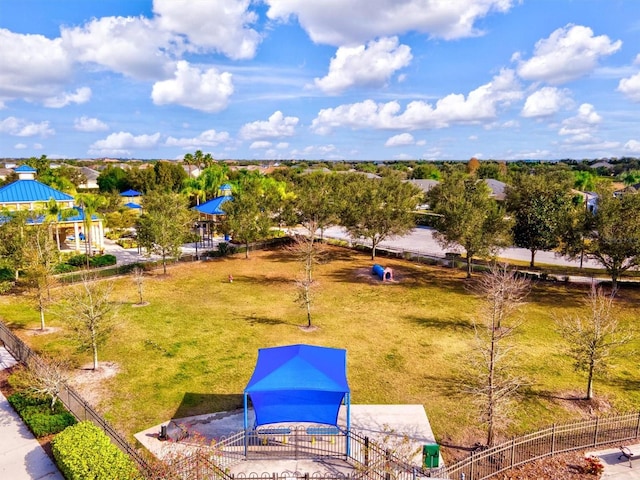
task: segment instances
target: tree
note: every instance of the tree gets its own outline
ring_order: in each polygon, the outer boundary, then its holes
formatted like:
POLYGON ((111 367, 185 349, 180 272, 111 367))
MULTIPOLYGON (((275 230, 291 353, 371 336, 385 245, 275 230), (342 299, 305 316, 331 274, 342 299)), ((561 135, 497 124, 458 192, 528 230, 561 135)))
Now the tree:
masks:
POLYGON ((301 262, 303 269, 303 273, 302 277, 295 280, 296 292, 296 301, 301 307, 305 308, 307 316, 307 326, 309 329, 312 325, 311 308, 315 297, 314 293, 317 283, 313 276, 313 267, 320 262, 325 253, 322 245, 315 241, 315 234, 308 235, 298 235, 294 237, 294 241, 292 245, 288 247, 289 251, 293 254, 295 258, 301 262))
POLYGON ((379 179, 371 179, 361 175, 352 175, 346 184, 343 193, 347 205, 341 216, 343 225, 353 238, 363 237, 371 241, 371 259, 374 260, 377 246, 386 239, 407 234, 415 225, 415 217, 413 213, 420 201, 422 194, 420 190, 412 184, 404 182, 395 176, 390 176, 379 179))
POLYGON ((186 166, 187 164, 188 170, 188 177, 191 178, 192 166, 194 166, 194 158, 192 154, 190 153, 186 153, 183 158, 183 161, 186 166))
POLYGON ((508 245, 510 240, 509 232, 510 226, 497 202, 489 196, 490 191, 485 182, 458 172, 452 172, 444 180, 429 191, 428 196, 429 202, 436 217, 436 228, 435 239, 445 248, 460 246, 465 250, 467 263, 467 278, 471 278, 472 268, 472 260, 474 256, 492 254, 500 248, 508 245))
POLYGON ((65 295, 60 307, 60 314, 66 318, 75 334, 80 347, 91 352, 93 361, 93 370, 98 369, 98 348, 106 342, 110 336, 115 325, 115 306, 111 299, 111 294, 113 287, 113 283, 105 280, 99 280, 85 271, 79 284, 65 290, 65 295))
POLYGON ((628 270, 640 264, 640 195, 634 194, 629 194, 616 197, 612 194, 611 188, 601 185, 597 191, 598 197, 595 212, 582 211, 583 222, 577 225, 582 228, 582 235, 577 235, 576 231, 566 230, 565 235, 565 242, 563 248, 563 253, 568 256, 574 258, 583 250, 587 257, 597 261, 603 266, 611 277, 613 290, 617 289, 617 282, 621 275, 628 270), (580 238, 584 236, 584 243, 580 238))
POLYGON ((307 236, 315 236, 318 230, 322 233, 328 227, 339 222, 340 210, 340 186, 339 179, 336 174, 328 174, 321 172, 315 172, 306 175, 302 175, 297 178, 294 187, 294 193, 293 208, 297 223, 301 224, 307 230, 307 236))
POLYGON ((148 254, 155 253, 162 257, 163 271, 166 275, 166 262, 168 257, 177 258, 180 253, 180 248, 186 241, 195 220, 195 213, 188 209, 187 201, 182 195, 168 192, 154 192, 146 194, 143 202, 144 212, 139 219, 137 229, 139 244, 146 249, 148 254))
POLYGON ((61 250, 61 246, 59 230, 59 222, 67 219, 76 214, 77 214, 76 210, 71 208, 63 208, 55 199, 51 198, 46 206, 45 215, 45 221, 47 222, 55 228, 55 232, 56 242, 58 250, 61 250))
POLYGON ((480 162, 476 157, 472 157, 467 163, 466 168, 466 173, 470 174, 471 175, 475 175, 478 170, 480 167, 480 162))
POLYGON ((160 161, 154 165, 155 177, 155 185, 154 189, 165 191, 179 192, 181 190, 183 183, 188 177, 186 173, 180 164, 174 162, 160 161))
POLYGON ((24 254, 25 264, 25 271, 28 283, 33 292, 40 317, 41 330, 45 330, 45 312, 50 300, 50 288, 55 283, 54 273, 54 269, 59 259, 58 256, 59 253, 51 237, 48 223, 34 223, 25 231, 26 241, 24 254))
POLYGON ((20 272, 25 268, 26 236, 25 232, 28 213, 27 211, 19 211, 15 212, 1 211, 0 216, 3 220, 0 224, 0 258, 3 264, 12 269, 14 272, 16 283, 19 279, 20 272))
POLYGON ((78 206, 82 209, 83 223, 85 228, 87 261, 87 267, 89 264, 89 257, 93 255, 93 246, 92 229, 93 219, 97 214, 99 209, 106 205, 107 203, 106 199, 100 195, 96 195, 87 193, 77 195, 76 200, 78 206))
POLYGON ((587 373, 586 399, 591 400, 593 396, 593 384, 595 376, 606 372, 610 361, 616 356, 618 348, 632 341, 632 335, 620 329, 614 306, 615 290, 610 295, 606 295, 602 289, 592 285, 585 303, 585 313, 572 316, 559 317, 555 319, 558 331, 567 344, 567 353, 573 359, 575 371, 583 371, 587 373))
POLYGON ((415 166, 412 171, 411 176, 412 179, 427 179, 440 180, 441 174, 437 166, 431 163, 422 163, 415 166))
POLYGON ((67 362, 56 358, 50 357, 42 356, 37 359, 31 356, 27 363, 27 368, 24 372, 24 381, 28 385, 28 389, 37 395, 49 397, 51 401, 51 410, 53 410, 61 392, 65 387, 69 376, 68 373, 69 367, 67 362))
POLYGON ((245 258, 249 258, 249 243, 268 237, 271 229, 274 224, 273 215, 273 206, 276 199, 274 192, 265 187, 262 177, 253 175, 245 175, 240 181, 233 193, 233 200, 225 202, 221 207, 225 212, 225 217, 223 223, 223 229, 232 234, 234 241, 246 244, 245 258))
POLYGON ((559 245, 563 230, 573 208, 570 186, 567 182, 555 181, 555 175, 533 175, 525 174, 517 177, 513 186, 507 188, 506 197, 506 206, 514 221, 512 230, 514 242, 516 246, 527 249, 531 252, 530 267, 534 267, 536 253, 541 250, 550 250, 555 248, 559 245))
POLYGON ((142 306, 146 304, 143 299, 144 283, 144 269, 139 266, 135 266, 132 272, 132 276, 134 283, 135 283, 139 298, 139 301, 137 305, 142 306))
POLYGON ((123 192, 130 188, 131 188, 127 172, 123 169, 119 167, 107 166, 99 175, 96 181, 101 193, 112 192, 123 192))
POLYGON ((529 292, 530 284, 525 278, 517 276, 517 272, 508 270, 507 266, 494 265, 488 273, 484 274, 474 288, 475 292, 482 298, 483 302, 474 321, 475 341, 470 364, 467 371, 468 378, 464 383, 464 388, 473 395, 475 402, 481 410, 481 421, 487 425, 487 447, 494 444, 496 428, 505 419, 510 401, 524 382, 512 373, 516 363, 513 353, 513 346, 511 339, 521 320, 514 318, 529 292))

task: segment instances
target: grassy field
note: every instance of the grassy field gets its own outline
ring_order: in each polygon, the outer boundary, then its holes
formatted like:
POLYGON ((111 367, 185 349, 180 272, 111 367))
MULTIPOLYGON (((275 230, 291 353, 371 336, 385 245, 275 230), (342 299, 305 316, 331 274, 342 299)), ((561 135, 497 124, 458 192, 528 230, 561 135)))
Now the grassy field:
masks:
MULTIPOLYGON (((172 266, 168 275, 150 274, 145 283, 145 298, 151 305, 136 309, 137 293, 132 278, 125 277, 115 280, 114 299, 119 303, 118 326, 109 343, 101 350, 101 361, 117 362, 120 372, 100 385, 104 399, 98 406, 108 419, 129 435, 169 419, 241 407, 242 393, 254 368, 258 348, 299 343, 347 348, 348 375, 353 403, 389 404, 400 403, 423 403, 438 441, 469 444, 481 439, 472 400, 460 392, 459 381, 473 337, 472 321, 479 301, 465 287, 464 273, 451 269, 414 264, 399 260, 383 259, 379 262, 394 269, 397 281, 385 285, 370 275, 371 261, 366 255, 335 247, 331 249, 330 261, 317 267, 319 286, 313 322, 317 329, 305 332, 306 313, 294 303, 294 278, 301 273, 299 265, 283 250, 255 252, 247 261, 243 256, 172 266)), ((588 406, 565 398, 584 391, 585 377, 573 371, 570 360, 562 353, 563 341, 554 330, 553 316, 580 310, 585 288, 560 284, 538 284, 533 289, 522 312, 525 321, 516 337, 519 348, 518 372, 530 381, 515 407, 511 424, 504 428, 503 435, 514 435, 540 426, 580 417, 589 407, 612 412, 640 409, 640 374, 636 355, 640 339, 627 347, 628 356, 619 360, 609 374, 594 383, 598 402, 588 406)), ((38 350, 71 357, 77 366, 90 362, 88 355, 78 353, 62 318, 49 317, 49 325, 60 329, 50 335, 29 335, 29 330, 39 327, 37 312, 24 296, 4 296, 0 298, 0 315, 21 337, 38 350)), ((640 290, 622 290, 617 301, 624 326, 637 322, 640 290)))

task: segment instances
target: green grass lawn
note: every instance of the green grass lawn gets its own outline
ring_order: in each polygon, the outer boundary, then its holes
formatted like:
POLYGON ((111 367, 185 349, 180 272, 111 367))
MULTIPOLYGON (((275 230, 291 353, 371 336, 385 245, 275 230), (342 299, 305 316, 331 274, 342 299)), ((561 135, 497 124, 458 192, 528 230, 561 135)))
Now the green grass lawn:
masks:
MULTIPOLYGON (((299 265, 284 250, 254 252, 248 261, 241 256, 172 266, 167 277, 155 272, 145 281, 145 298, 151 305, 136 309, 137 294, 133 279, 126 277, 115 280, 114 299, 119 303, 118 326, 109 343, 101 350, 100 360, 116 362, 120 367, 119 375, 103 383, 104 399, 98 407, 109 420, 129 435, 172 418, 238 408, 242 406, 242 393, 252 373, 259 348, 298 343, 306 343, 347 349, 348 378, 352 391, 352 402, 377 404, 412 403, 424 405, 438 441, 474 442, 479 427, 471 399, 460 392, 459 381, 473 337, 472 321, 479 301, 467 290, 463 272, 384 258, 379 262, 394 269, 397 282, 383 284, 370 275, 371 261, 366 255, 335 247, 331 251, 331 261, 317 267, 318 290, 313 320, 316 330, 304 332, 305 311, 295 304, 293 279, 302 272, 299 265)), ((515 368, 530 382, 512 412, 513 421, 503 429, 504 435, 514 435, 541 426, 580 417, 582 410, 562 397, 584 391, 584 375, 573 372, 570 360, 562 354, 563 340, 555 333, 552 315, 578 311, 586 287, 540 284, 533 289, 522 312, 525 322, 517 334, 519 358, 515 368)), ((89 356, 77 352, 63 318, 49 317, 49 325, 61 329, 50 335, 29 336, 27 330, 39 326, 37 311, 24 296, 4 296, 0 298, 0 316, 36 350, 71 357, 77 366, 90 362, 89 356)), ((628 357, 619 360, 607 376, 596 380, 595 391, 605 409, 624 411, 640 408, 640 376, 637 359, 631 352, 640 348, 640 339, 627 347, 628 357)), ((626 325, 638 320, 639 290, 621 290, 618 301, 622 322, 626 325)))

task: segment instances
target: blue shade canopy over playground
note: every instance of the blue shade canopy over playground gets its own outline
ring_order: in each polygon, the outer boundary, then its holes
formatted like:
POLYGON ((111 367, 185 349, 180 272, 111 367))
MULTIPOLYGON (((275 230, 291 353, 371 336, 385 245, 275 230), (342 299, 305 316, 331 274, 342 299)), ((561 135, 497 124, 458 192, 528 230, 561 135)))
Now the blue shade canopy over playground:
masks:
POLYGON ((300 344, 285 346, 259 349, 256 367, 244 393, 245 403, 245 431, 247 427, 247 397, 250 397, 255 411, 256 427, 261 425, 284 422, 307 422, 323 424, 336 425, 340 406, 344 400, 347 407, 347 424, 349 424, 349 388, 346 376, 346 350, 300 344))

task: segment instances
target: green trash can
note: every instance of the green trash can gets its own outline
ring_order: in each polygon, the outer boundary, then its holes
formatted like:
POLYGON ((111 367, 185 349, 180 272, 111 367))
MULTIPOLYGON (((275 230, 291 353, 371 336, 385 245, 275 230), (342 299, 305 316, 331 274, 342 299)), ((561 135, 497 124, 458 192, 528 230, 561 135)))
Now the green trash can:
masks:
POLYGON ((438 444, 431 444, 427 445, 423 445, 423 468, 436 468, 439 466, 440 448, 438 444))

